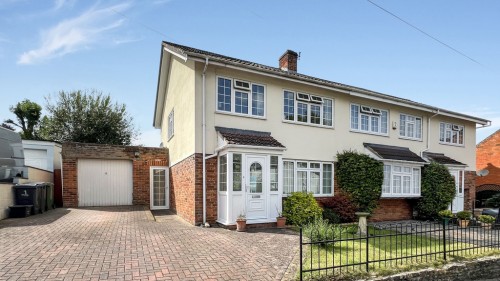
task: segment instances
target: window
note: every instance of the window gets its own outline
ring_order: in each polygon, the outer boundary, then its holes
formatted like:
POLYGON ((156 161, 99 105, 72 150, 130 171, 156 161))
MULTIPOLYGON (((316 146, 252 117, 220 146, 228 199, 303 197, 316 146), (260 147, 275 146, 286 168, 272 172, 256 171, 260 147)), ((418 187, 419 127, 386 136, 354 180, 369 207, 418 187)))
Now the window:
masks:
POLYGON ((219 157, 219 191, 223 191, 223 192, 227 191, 227 155, 224 155, 219 157))
POLYGON ((420 182, 421 180, 420 167, 410 165, 390 164, 384 164, 384 178, 382 188, 382 197, 416 197, 420 196, 420 182))
POLYGON ((278 191, 278 156, 271 156, 270 159, 270 191, 278 191))
POLYGON ((333 100, 327 98, 301 93, 297 93, 290 91, 284 91, 284 95, 283 120, 331 127, 333 126, 333 100))
POLYGON ((233 191, 241 191, 242 189, 242 155, 240 154, 233 154, 233 191))
POLYGON ((351 104, 351 124, 350 126, 352 130, 357 131, 370 133, 388 135, 388 111, 380 109, 368 107, 363 105, 351 104))
POLYGON ((446 144, 459 145, 463 145, 464 143, 464 126, 447 123, 440 123, 440 143, 446 144))
POLYGON ((168 117, 168 140, 169 140, 173 137, 174 133, 174 110, 173 108, 168 117))
POLYGON ((408 138, 410 139, 421 140, 422 136, 422 119, 421 117, 417 117, 405 114, 400 114, 400 137, 408 138))
POLYGON ((232 87, 232 79, 219 77, 217 79, 217 111, 227 112, 258 117, 263 117, 265 114, 265 87, 261 85, 234 79, 234 87, 232 87))
POLYGON ((333 196, 333 163, 309 162, 305 161, 283 160, 283 193, 288 194, 295 191, 312 192, 314 195, 333 196))

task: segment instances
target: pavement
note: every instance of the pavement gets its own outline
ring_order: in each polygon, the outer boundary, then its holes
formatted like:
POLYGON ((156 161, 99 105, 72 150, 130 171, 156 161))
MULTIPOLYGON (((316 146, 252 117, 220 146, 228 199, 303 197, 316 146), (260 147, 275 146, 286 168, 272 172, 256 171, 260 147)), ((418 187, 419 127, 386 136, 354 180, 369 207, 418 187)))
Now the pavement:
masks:
POLYGON ((210 228, 203 228, 190 225, 171 213, 158 213, 156 220, 150 211, 140 206, 127 206, 78 209, 61 208, 26 218, 0 220, 0 280, 286 280, 295 278, 297 254, 299 242, 297 233, 289 230, 271 229, 258 229, 244 233, 214 227, 210 228))

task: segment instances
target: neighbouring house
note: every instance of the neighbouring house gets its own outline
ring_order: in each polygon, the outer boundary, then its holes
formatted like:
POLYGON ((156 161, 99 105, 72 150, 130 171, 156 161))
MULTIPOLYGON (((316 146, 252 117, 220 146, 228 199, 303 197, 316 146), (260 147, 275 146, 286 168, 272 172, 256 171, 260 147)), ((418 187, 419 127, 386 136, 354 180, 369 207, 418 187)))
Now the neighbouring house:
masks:
POLYGON ((484 202, 492 196, 500 192, 500 130, 498 130, 476 145, 476 168, 479 175, 476 179, 476 207, 484 207, 484 202))
POLYGON ((412 205, 420 196, 421 168, 432 160, 445 164, 456 178, 457 195, 451 207, 455 212, 470 207, 474 196, 476 126, 488 126, 491 121, 373 91, 300 74, 297 68, 298 53, 288 50, 280 57, 277 68, 163 41, 162 46, 153 126, 161 130, 162 145, 169 150, 170 176, 170 208, 190 223, 215 222, 225 225, 234 225, 238 215, 245 215, 248 224, 273 223, 281 210, 283 198, 292 191, 310 191, 319 200, 333 196, 339 189, 335 173, 336 154, 345 150, 354 150, 368 154, 384 163, 384 181, 379 206, 372 216, 372 220, 398 220, 412 218, 412 205))

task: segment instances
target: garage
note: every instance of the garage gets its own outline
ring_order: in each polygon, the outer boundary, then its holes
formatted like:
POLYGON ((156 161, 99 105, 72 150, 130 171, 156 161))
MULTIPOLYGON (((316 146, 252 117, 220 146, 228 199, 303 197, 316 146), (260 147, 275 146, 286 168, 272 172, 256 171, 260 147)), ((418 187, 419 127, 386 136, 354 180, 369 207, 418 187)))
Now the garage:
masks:
POLYGON ((89 159, 78 159, 78 198, 79 206, 107 206, 132 205, 133 201, 133 166, 132 161, 126 160, 89 159))

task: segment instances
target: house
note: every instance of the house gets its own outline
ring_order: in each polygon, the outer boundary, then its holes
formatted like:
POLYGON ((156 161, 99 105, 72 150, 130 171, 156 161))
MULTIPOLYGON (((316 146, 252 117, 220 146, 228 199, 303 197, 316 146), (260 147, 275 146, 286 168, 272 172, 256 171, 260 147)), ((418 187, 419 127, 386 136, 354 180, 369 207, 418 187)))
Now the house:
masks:
POLYGON ((484 207, 484 201, 494 195, 500 192, 500 130, 498 130, 476 145, 476 169, 479 175, 476 180, 476 199, 477 197, 476 206, 479 207, 484 207))
POLYGON ((308 76, 298 72, 297 63, 298 53, 288 50, 280 58, 277 68, 163 41, 161 48, 161 56, 153 126, 161 130, 162 144, 169 149, 170 176, 170 208, 190 223, 215 222, 225 225, 233 225, 239 214, 246 215, 247 224, 273 223, 282 207, 282 200, 292 191, 308 190, 318 199, 334 196, 338 189, 335 173, 336 154, 345 150, 354 150, 368 154, 384 163, 384 180, 383 191, 379 206, 372 216, 372 220, 390 220, 412 218, 412 202, 420 196, 421 168, 430 161, 443 160, 457 180, 457 196, 452 207, 455 212, 470 207, 475 175, 475 148, 476 126, 488 126, 491 121, 369 90, 308 76))

